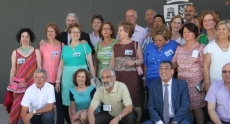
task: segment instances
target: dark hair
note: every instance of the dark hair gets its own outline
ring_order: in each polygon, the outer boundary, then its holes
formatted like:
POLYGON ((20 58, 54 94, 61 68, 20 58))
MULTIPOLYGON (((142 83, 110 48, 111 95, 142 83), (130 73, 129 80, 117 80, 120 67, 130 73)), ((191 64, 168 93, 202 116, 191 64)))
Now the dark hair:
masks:
POLYGON ((112 30, 112 34, 110 36, 111 38, 115 38, 115 30, 113 26, 110 22, 105 22, 101 24, 99 31, 99 35, 102 39, 103 41, 104 39, 104 38, 102 34, 102 30, 104 25, 108 24, 110 27, 111 32, 112 30))
POLYGON ((171 61, 165 60, 166 61, 162 61, 160 64, 160 65, 163 64, 169 64, 172 70, 173 68, 174 70, 173 63, 171 61))
POLYGON ((123 26, 124 31, 127 33, 128 33, 129 38, 131 38, 133 34, 135 29, 135 25, 132 23, 127 21, 123 21, 119 23, 117 27, 123 26))
POLYGON ((153 20, 158 17, 160 17, 162 20, 163 24, 167 23, 165 21, 165 20, 164 16, 159 14, 158 14, 154 16, 153 19, 153 20))
POLYGON ((103 17, 99 14, 94 14, 92 17, 91 22, 92 24, 95 19, 99 19, 101 22, 102 24, 104 21, 103 17))
POLYGON ((34 42, 35 38, 35 34, 33 32, 30 28, 22 28, 17 32, 16 36, 17 42, 20 43, 21 39, 21 34, 25 32, 27 32, 29 34, 31 43, 34 42))
POLYGON ((84 72, 86 76, 86 80, 85 84, 86 86, 90 86, 91 85, 90 80, 90 73, 85 69, 78 69, 73 75, 73 82, 76 87, 78 86, 78 84, 76 80, 77 75, 81 72, 84 72))
POLYGON ((184 28, 187 28, 190 32, 194 33, 195 37, 196 38, 197 38, 199 34, 199 30, 197 26, 193 23, 186 23, 180 30, 179 32, 183 38, 183 34, 184 28))

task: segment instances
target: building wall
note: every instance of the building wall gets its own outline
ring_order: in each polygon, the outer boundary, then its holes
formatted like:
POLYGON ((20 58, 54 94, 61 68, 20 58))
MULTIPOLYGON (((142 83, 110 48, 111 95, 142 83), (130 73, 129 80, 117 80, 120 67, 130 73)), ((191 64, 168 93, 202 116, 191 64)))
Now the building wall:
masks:
MULTIPOLYGON (((62 31, 65 29, 65 18, 67 13, 72 12, 76 13, 79 17, 80 24, 85 32, 91 33, 92 31, 90 23, 91 17, 94 13, 101 14, 104 18, 104 20, 112 23, 116 27, 118 22, 125 20, 125 11, 130 8, 137 10, 138 14, 138 18, 137 23, 140 25, 145 27, 146 25, 144 18, 145 11, 150 8, 154 9, 160 14, 164 14, 164 6, 168 0, 143 0, 136 1, 132 0, 83 0, 30 0, 22 0, 18 1, 8 0, 1 0, 0 3, 0 54, 0 103, 2 103, 6 92, 6 87, 9 81, 9 76, 11 65, 10 57, 11 58, 12 51, 20 46, 16 41, 15 36, 18 30, 23 27, 27 27, 31 28, 34 32, 36 36, 36 41, 32 45, 38 48, 39 41, 46 38, 44 30, 46 24, 51 23, 56 23, 62 31)), ((223 19, 229 19, 230 5, 224 5, 229 0, 187 0, 186 2, 182 2, 183 0, 181 2, 169 3, 170 5, 181 4, 193 3, 196 7, 199 15, 201 14, 202 10, 209 9, 215 10, 221 13, 223 19)), ((174 0, 169 0, 170 1, 176 1, 174 0)))

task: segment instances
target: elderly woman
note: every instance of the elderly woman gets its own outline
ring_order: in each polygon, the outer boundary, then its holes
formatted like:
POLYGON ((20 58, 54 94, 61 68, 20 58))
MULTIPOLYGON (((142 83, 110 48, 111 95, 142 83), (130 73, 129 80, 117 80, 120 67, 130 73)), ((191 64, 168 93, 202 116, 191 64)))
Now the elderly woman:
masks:
POLYGON ((218 16, 216 15, 215 11, 210 10, 207 10, 203 11, 203 12, 201 16, 201 20, 199 21, 201 21, 200 25, 201 23, 201 28, 205 29, 206 31, 206 33, 201 35, 198 40, 201 43, 206 45, 211 42, 216 40, 217 36, 216 38, 216 31, 215 27, 220 20, 218 16))
POLYGON ((73 82, 75 86, 70 88, 70 99, 71 103, 70 108, 70 114, 71 124, 85 124, 88 122, 87 117, 87 110, 90 105, 91 101, 96 90, 95 87, 91 86, 90 83, 90 74, 84 69, 80 69, 76 71, 73 76, 73 82))
POLYGON ((10 83, 8 87, 7 88, 8 90, 13 92, 13 104, 11 108, 9 124, 16 124, 20 121, 20 117, 21 107, 20 103, 23 97, 24 93, 29 86, 33 84, 33 73, 37 67, 38 68, 41 69, 41 55, 38 49, 35 48, 31 46, 31 43, 35 41, 35 36, 33 32, 28 28, 23 28, 18 31, 18 32, 16 36, 17 40, 21 45, 20 47, 13 51, 11 58, 11 64, 12 64, 10 72, 10 83), (19 83, 16 90, 13 86, 12 88, 12 82, 19 82, 19 83))
POLYGON ((144 67, 146 71, 145 72, 145 81, 147 88, 149 88, 150 84, 152 81, 160 78, 159 75, 159 67, 161 62, 167 60, 171 61, 173 57, 177 47, 179 44, 173 40, 170 40, 169 33, 168 29, 163 26, 159 26, 159 27, 154 28, 152 32, 152 35, 154 42, 151 42, 147 47, 144 53, 144 67))
POLYGON ((91 75, 93 79, 96 79, 95 74, 94 68, 93 65, 91 52, 93 52, 88 44, 81 44, 79 39, 80 39, 81 30, 81 26, 79 24, 75 23, 74 24, 70 24, 68 27, 68 34, 69 32, 71 38, 71 42, 70 44, 63 47, 62 51, 61 60, 58 69, 57 77, 56 82, 56 87, 55 85, 56 90, 59 90, 60 86, 60 80, 62 75, 61 92, 62 96, 63 112, 63 113, 68 124, 70 121, 68 111, 68 106, 70 106, 69 89, 69 88, 74 87, 74 85, 72 81, 72 76, 76 70, 80 69, 81 68, 87 69, 89 68, 91 75), (88 66, 87 64, 88 61, 88 66))
POLYGON ((111 55, 113 48, 114 44, 118 43, 117 42, 117 40, 113 38, 115 38, 115 31, 111 23, 107 22, 106 22, 102 24, 99 30, 100 36, 102 39, 102 41, 98 42, 96 46, 95 47, 96 54, 96 58, 94 62, 95 62, 95 69, 97 77, 100 78, 100 71, 104 68, 110 67, 109 66, 111 59, 111 55))
POLYGON ((222 20, 224 21, 220 21, 217 25, 217 40, 214 42, 212 42, 205 47, 204 52, 205 56, 204 61, 204 76, 205 90, 207 91, 210 85, 211 84, 217 82, 218 80, 222 80, 222 76, 221 74, 222 68, 225 64, 230 62, 230 20, 222 20))
POLYGON ((143 56, 142 49, 138 42, 133 41, 132 42, 131 37, 134 32, 135 27, 133 23, 125 21, 118 23, 118 35, 120 39, 120 41, 116 44, 115 44, 113 49, 111 58, 110 67, 115 69, 115 72, 117 76, 116 80, 126 84, 130 93, 132 101, 135 107, 140 105, 140 86, 141 86, 138 81, 138 76, 136 66, 138 66, 142 65, 143 61, 143 56))
POLYGON ((186 23, 182 28, 180 32, 181 32, 182 35, 186 42, 184 45, 180 46, 177 47, 175 54, 172 61, 174 65, 175 69, 176 67, 178 71, 178 78, 187 82, 189 90, 191 104, 190 102, 190 109, 193 116, 195 117, 197 124, 203 124, 204 122, 204 114, 202 108, 206 105, 204 100, 205 96, 205 92, 198 92, 195 87, 198 83, 202 81, 203 77, 203 64, 204 55, 203 53, 204 47, 205 46, 197 42, 196 38, 198 35, 198 28, 195 24, 191 23, 186 23))
POLYGON ((179 31, 182 27, 184 24, 183 18, 179 15, 175 16, 171 19, 171 20, 169 24, 170 39, 173 40, 174 40, 181 45, 185 44, 185 41, 181 36, 179 32, 179 31))

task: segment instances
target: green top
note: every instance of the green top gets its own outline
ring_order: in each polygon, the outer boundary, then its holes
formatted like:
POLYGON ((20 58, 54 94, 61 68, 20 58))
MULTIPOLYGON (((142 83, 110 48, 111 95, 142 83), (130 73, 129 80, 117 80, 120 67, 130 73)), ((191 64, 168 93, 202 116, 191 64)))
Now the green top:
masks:
POLYGON ((118 43, 117 42, 117 40, 116 39, 112 39, 111 43, 106 47, 101 47, 100 43, 103 41, 98 42, 96 46, 95 45, 95 49, 97 56, 97 77, 100 78, 100 71, 104 68, 109 67, 109 66, 111 59, 111 55, 113 48, 114 44, 118 43))
POLYGON ((207 34, 201 34, 201 35, 198 40, 199 43, 206 45, 210 42, 209 41, 207 37, 207 34))

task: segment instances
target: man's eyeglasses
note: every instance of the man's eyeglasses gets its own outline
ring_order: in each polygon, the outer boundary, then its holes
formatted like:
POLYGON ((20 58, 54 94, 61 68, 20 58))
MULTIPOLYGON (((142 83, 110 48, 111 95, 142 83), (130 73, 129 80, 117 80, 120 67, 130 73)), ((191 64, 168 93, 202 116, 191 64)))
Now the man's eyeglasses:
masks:
POLYGON ((224 74, 228 74, 226 73, 230 74, 230 70, 222 70, 223 75, 224 74))

